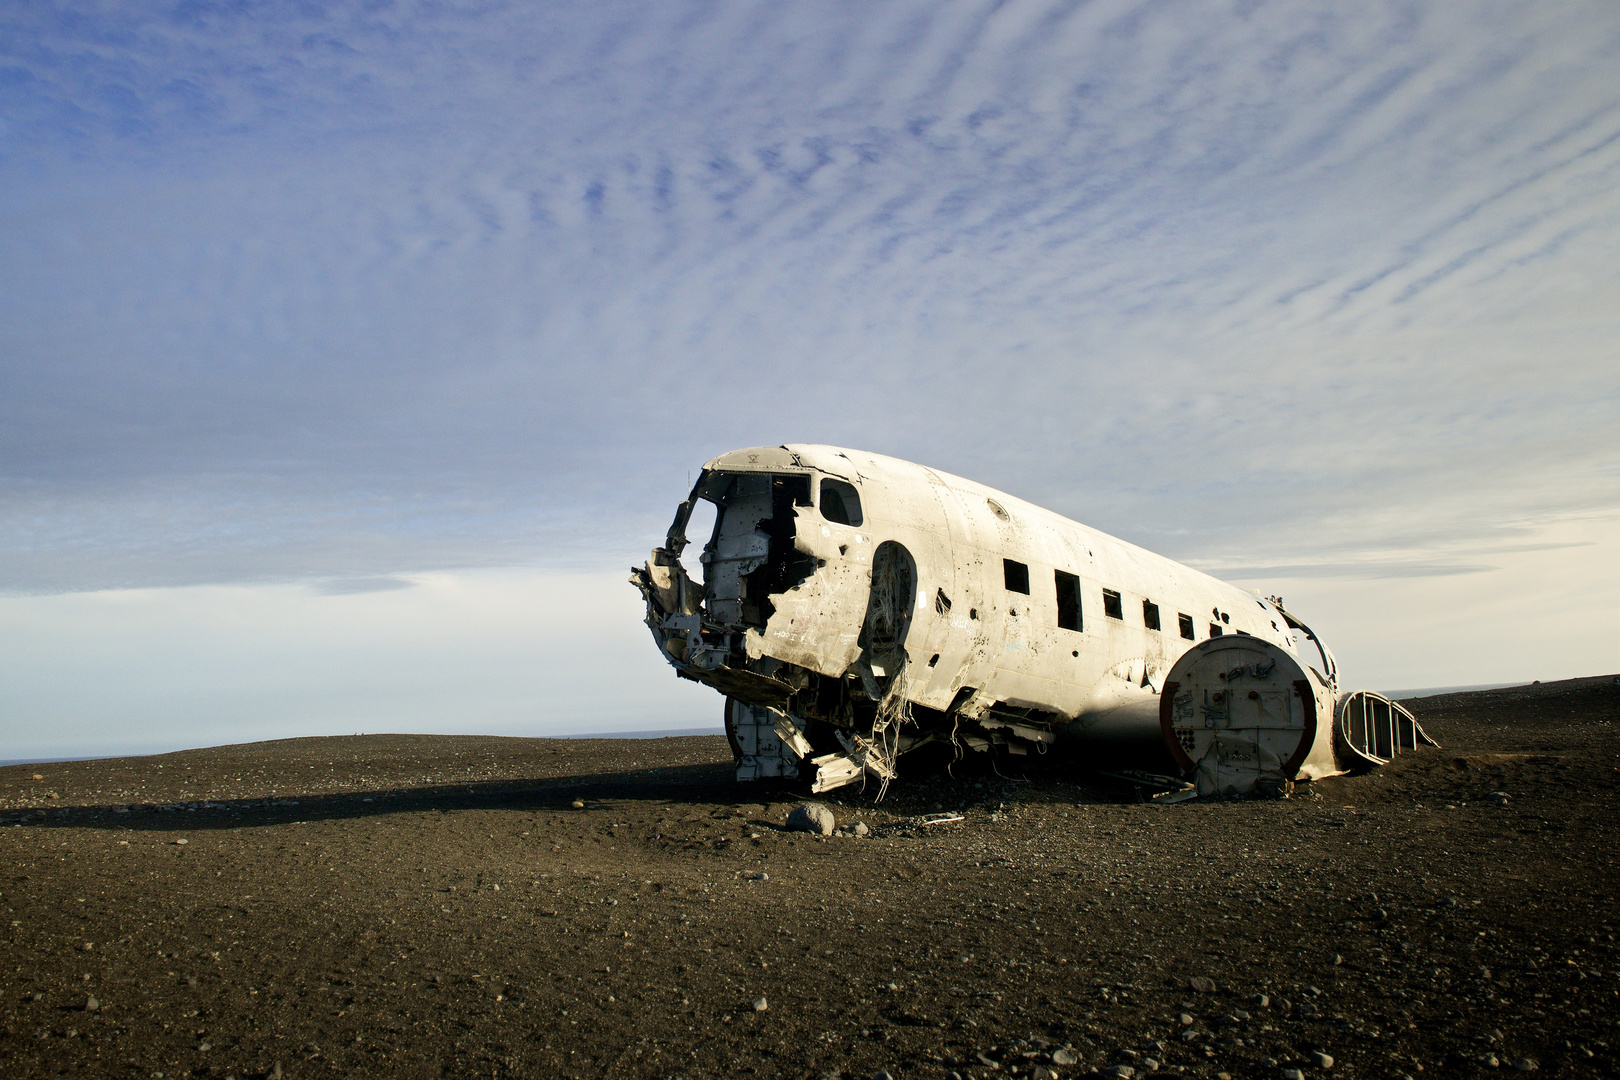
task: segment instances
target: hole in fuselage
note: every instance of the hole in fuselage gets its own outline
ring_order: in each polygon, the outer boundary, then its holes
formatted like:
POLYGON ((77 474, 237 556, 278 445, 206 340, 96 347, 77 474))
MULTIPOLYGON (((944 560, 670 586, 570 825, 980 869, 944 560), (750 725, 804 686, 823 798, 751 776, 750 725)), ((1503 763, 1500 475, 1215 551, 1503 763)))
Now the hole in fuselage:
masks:
POLYGON ((705 605, 709 616, 717 622, 763 629, 775 610, 771 597, 793 588, 815 572, 817 559, 794 549, 798 507, 810 506, 810 476, 802 474, 779 475, 744 473, 724 477, 721 483, 710 486, 714 497, 722 506, 712 540, 705 550, 705 605))
POLYGON ((690 580, 700 586, 705 580, 706 574, 701 557, 713 539, 718 522, 719 508, 715 503, 700 497, 694 503, 685 528, 685 536, 688 542, 681 556, 680 561, 690 580))

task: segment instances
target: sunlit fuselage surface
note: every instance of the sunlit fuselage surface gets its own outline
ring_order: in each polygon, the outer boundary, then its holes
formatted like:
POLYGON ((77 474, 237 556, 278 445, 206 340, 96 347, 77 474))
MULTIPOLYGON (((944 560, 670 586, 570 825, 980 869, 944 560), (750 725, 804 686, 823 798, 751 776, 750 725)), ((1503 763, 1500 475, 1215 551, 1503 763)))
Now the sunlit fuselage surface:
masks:
POLYGON ((1331 654, 1314 646, 1300 653, 1307 632, 1270 601, 1001 492, 898 459, 828 446, 793 445, 739 450, 708 462, 661 546, 632 578, 648 601, 647 623, 677 673, 721 690, 741 778, 800 774, 822 790, 868 775, 889 779, 899 755, 929 744, 949 744, 953 754, 1030 755, 1058 747, 1164 746, 1168 731, 1158 703, 1167 675, 1183 653, 1210 639, 1243 634, 1307 663, 1331 703, 1337 687, 1331 654), (680 563, 694 506, 712 502, 717 517, 701 553, 702 582, 694 582, 680 563))

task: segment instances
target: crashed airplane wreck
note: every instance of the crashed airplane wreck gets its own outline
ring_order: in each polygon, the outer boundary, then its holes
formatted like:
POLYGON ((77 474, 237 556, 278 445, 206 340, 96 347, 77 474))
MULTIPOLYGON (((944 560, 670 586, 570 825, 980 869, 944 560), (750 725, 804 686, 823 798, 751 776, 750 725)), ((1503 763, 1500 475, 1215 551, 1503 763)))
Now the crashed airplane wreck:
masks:
POLYGON ((1285 790, 1289 784, 1379 765, 1429 739, 1406 709, 1371 692, 1340 693, 1334 656, 1283 606, 1021 500, 958 477, 879 455, 817 444, 737 450, 708 461, 660 546, 630 578, 646 599, 648 627, 677 674, 720 690, 739 780, 794 777, 818 793, 870 778, 885 787, 907 754, 948 764, 981 755, 987 764, 1057 752, 1083 763, 1154 754, 1182 769, 1189 794, 1228 795, 1285 790), (682 561, 698 506, 711 503, 714 520, 694 577, 682 561))

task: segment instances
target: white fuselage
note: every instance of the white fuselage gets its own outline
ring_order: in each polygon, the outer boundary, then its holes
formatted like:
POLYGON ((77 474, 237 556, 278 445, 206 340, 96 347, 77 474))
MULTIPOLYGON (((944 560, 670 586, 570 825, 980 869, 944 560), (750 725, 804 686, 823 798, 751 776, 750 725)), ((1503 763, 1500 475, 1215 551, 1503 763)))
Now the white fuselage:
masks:
POLYGON ((1289 622, 1273 603, 1132 544, 970 480, 880 455, 818 444, 740 450, 711 460, 671 531, 671 539, 636 578, 649 600, 648 622, 677 669, 740 700, 792 710, 791 700, 826 702, 826 680, 846 680, 860 700, 859 676, 871 701, 881 695, 898 662, 905 669, 904 696, 910 704, 957 720, 1024 719, 1023 734, 1037 729, 1083 739, 1157 738, 1156 696, 1171 665, 1188 648, 1213 636, 1245 634, 1296 649, 1289 622), (874 555, 882 561, 910 561, 898 580, 909 592, 901 628, 904 658, 873 656, 874 555), (719 517, 702 554, 704 583, 692 583, 677 564, 691 504, 700 497, 717 503, 719 517))

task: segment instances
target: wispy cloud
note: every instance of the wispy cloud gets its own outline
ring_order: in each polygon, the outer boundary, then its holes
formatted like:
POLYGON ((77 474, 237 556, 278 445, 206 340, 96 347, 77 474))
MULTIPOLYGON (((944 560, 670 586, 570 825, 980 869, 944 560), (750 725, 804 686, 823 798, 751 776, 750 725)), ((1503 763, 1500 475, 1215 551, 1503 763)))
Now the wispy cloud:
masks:
POLYGON ((1440 550, 1506 520, 1617 503, 1613 340, 1620 340, 1614 246, 1620 235, 1620 17, 1611 6, 1173 5, 1109 3, 119 6, 88 14, 17 4, 0 17, 0 585, 12 589, 407 573, 447 565, 620 563, 658 534, 690 467, 731 445, 830 440, 927 460, 1142 540, 1187 529, 1171 553, 1235 567, 1374 564, 1398 537, 1425 534, 1409 565, 1473 566, 1440 550))

